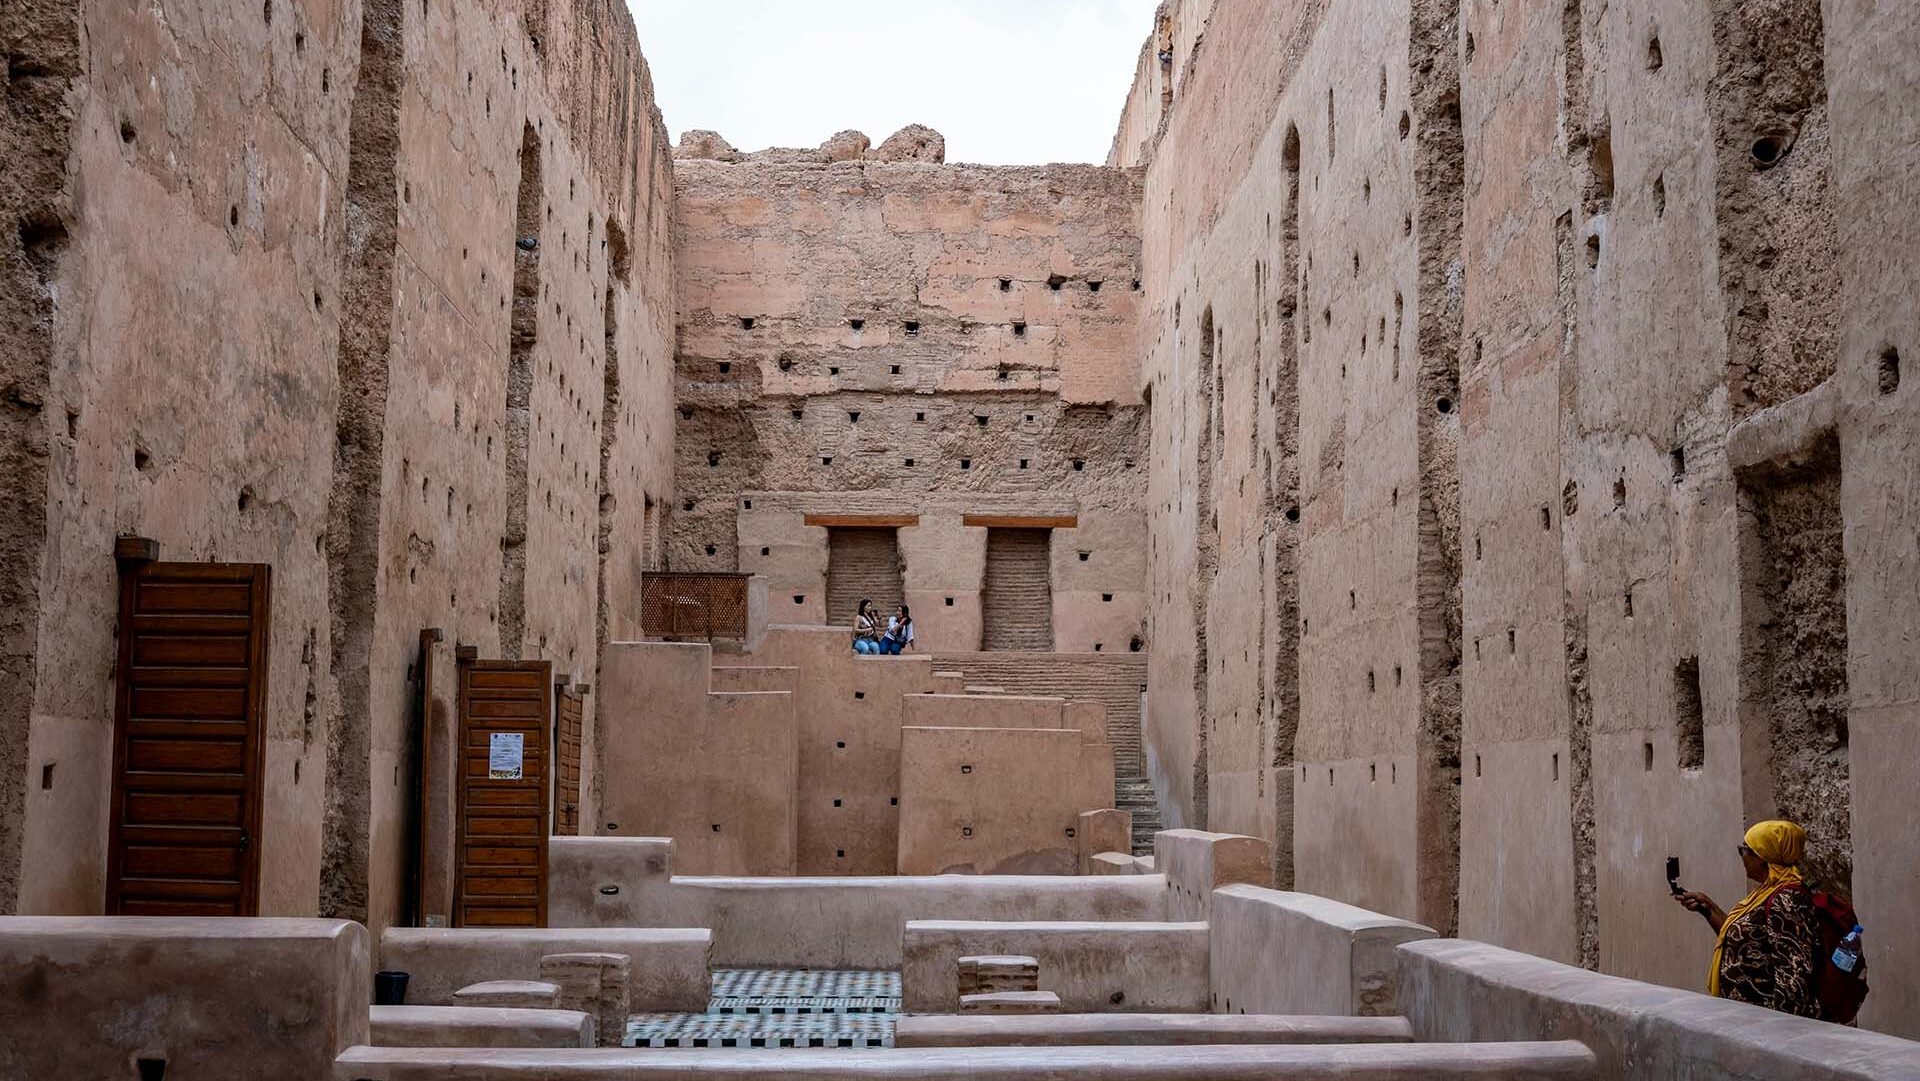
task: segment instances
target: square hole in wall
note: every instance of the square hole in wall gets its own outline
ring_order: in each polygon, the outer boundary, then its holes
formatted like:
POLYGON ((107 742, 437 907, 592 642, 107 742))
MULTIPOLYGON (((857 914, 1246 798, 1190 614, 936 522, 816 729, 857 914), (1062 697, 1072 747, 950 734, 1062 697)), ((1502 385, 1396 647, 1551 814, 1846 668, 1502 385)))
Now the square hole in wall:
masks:
POLYGON ((947 607, 953 607, 955 603, 955 599, 952 597, 944 597, 944 605, 947 607))
POLYGON ((914 467, 916 463, 916 459, 912 458, 906 458, 903 462, 904 466, 908 468, 914 467))
POLYGON ((864 700, 865 696, 864 691, 854 691, 854 698, 857 700, 864 700))
POLYGON ((802 605, 805 601, 805 595, 793 595, 792 600, 795 605, 802 605))
POLYGON ((742 330, 753 330, 756 325, 756 319, 753 317, 741 317, 739 321, 742 330))
POLYGON ((959 467, 963 470, 970 470, 971 466, 971 459, 965 458, 959 460, 959 467))
POLYGON ((753 505, 751 499, 743 500, 743 509, 751 510, 753 505))
POLYGON ((728 374, 731 370, 731 362, 727 362, 723 361, 718 363, 718 369, 721 374, 728 374))
POLYGON ((1072 460, 1072 469, 1076 472, 1084 471, 1085 461, 1077 458, 1072 460))
POLYGON ((989 423, 989 416, 985 414, 975 414, 976 424, 981 427, 986 427, 989 423))
POLYGON ((858 318, 853 318, 848 320, 850 328, 855 331, 861 331, 864 327, 864 319, 858 318))
POLYGON ((844 850, 836 850, 836 858, 840 858, 844 859, 846 854, 844 850))
POLYGON ((1012 280, 1007 278, 1001 278, 999 281, 999 287, 1001 292, 1010 292, 1012 288, 1012 280))
POLYGON ((842 799, 838 798, 832 799, 832 806, 837 807, 841 807, 843 803, 842 799))
POLYGON ((821 459, 823 466, 831 466, 833 460, 833 456, 822 456, 821 459))
POLYGON ((836 741, 836 749, 845 749, 846 745, 845 741, 836 741))
POLYGON ((841 369, 837 366, 831 366, 829 369, 830 376, 837 376, 841 374, 841 369))
POLYGON ((760 555, 764 557, 770 555, 770 547, 764 546, 760 550, 760 555))
POLYGON ((904 333, 908 336, 917 336, 920 332, 920 323, 916 321, 905 321, 902 325, 904 333))
POLYGON ((1113 594, 1109 593, 1102 593, 1102 599, 1103 603, 1111 603, 1113 599, 1113 594))
POLYGON ((1023 322, 1016 322, 1012 324, 1013 334, 1017 337, 1025 337, 1027 330, 1027 324, 1023 322))
POLYGON ((893 796, 895 797, 890 797, 890 805, 897 806, 899 801, 897 796, 893 796))
POLYGON ((901 374, 901 365, 895 364, 890 366, 890 374, 895 375, 901 374))
POLYGON ((1089 562, 1091 553, 1087 551, 1082 551, 1077 554, 1080 562, 1089 562))
POLYGON ((1018 468, 1022 470, 1028 469, 1029 465, 1029 459, 1018 459, 1018 468))

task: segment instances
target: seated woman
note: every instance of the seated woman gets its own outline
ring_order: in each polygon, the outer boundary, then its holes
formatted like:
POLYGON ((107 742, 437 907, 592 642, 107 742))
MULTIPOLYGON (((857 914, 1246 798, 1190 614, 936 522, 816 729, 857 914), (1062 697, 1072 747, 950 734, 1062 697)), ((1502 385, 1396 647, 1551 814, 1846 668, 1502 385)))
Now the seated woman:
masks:
POLYGON ((913 625, 908 607, 903 604, 898 607, 894 616, 890 617, 888 628, 880 640, 880 653, 897 656, 914 641, 913 625))
POLYGON ((881 653, 881 633, 877 619, 872 610, 872 601, 863 598, 859 603, 855 623, 853 646, 856 653, 867 655, 881 653))

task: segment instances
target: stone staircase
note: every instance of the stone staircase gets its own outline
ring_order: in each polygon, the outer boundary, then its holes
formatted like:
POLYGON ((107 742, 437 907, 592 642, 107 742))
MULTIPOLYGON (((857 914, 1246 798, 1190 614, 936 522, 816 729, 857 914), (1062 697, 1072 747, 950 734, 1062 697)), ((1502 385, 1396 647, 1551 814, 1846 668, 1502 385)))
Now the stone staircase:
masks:
POLYGON ((1116 776, 1115 808, 1131 813, 1132 855, 1148 855, 1153 852, 1153 835, 1163 828, 1161 815, 1152 781, 1144 776, 1116 776))
POLYGON ((998 687, 1010 695, 1041 695, 1100 702, 1107 707, 1108 740, 1114 752, 1116 783, 1115 807, 1132 812, 1135 855, 1151 852, 1152 834, 1162 827, 1153 786, 1145 775, 1141 752, 1141 695, 1146 683, 1146 657, 1141 654, 1018 652, 974 652, 937 654, 935 669, 962 672, 968 685, 998 687))

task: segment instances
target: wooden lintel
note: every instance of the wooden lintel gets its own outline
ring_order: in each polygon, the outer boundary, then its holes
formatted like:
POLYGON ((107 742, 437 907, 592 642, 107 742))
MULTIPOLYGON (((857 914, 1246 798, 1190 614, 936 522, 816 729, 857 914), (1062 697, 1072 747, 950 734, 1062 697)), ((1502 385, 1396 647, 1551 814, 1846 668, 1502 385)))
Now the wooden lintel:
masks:
POLYGON ((806 514, 804 518, 804 525, 811 527, 844 528, 902 528, 919 526, 920 515, 835 514, 806 514))
POLYGON ((1077 515, 1009 515, 965 514, 962 523, 968 527, 1046 529, 1069 529, 1078 527, 1077 515))

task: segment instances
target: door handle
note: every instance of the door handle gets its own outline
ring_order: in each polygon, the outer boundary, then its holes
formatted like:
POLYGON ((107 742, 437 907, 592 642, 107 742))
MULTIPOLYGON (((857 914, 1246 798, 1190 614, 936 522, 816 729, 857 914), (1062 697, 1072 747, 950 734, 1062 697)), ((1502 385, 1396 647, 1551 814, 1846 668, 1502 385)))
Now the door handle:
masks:
POLYGON ((249 850, 251 842, 250 832, 243 827, 240 832, 238 843, 238 850, 244 852, 249 850))

